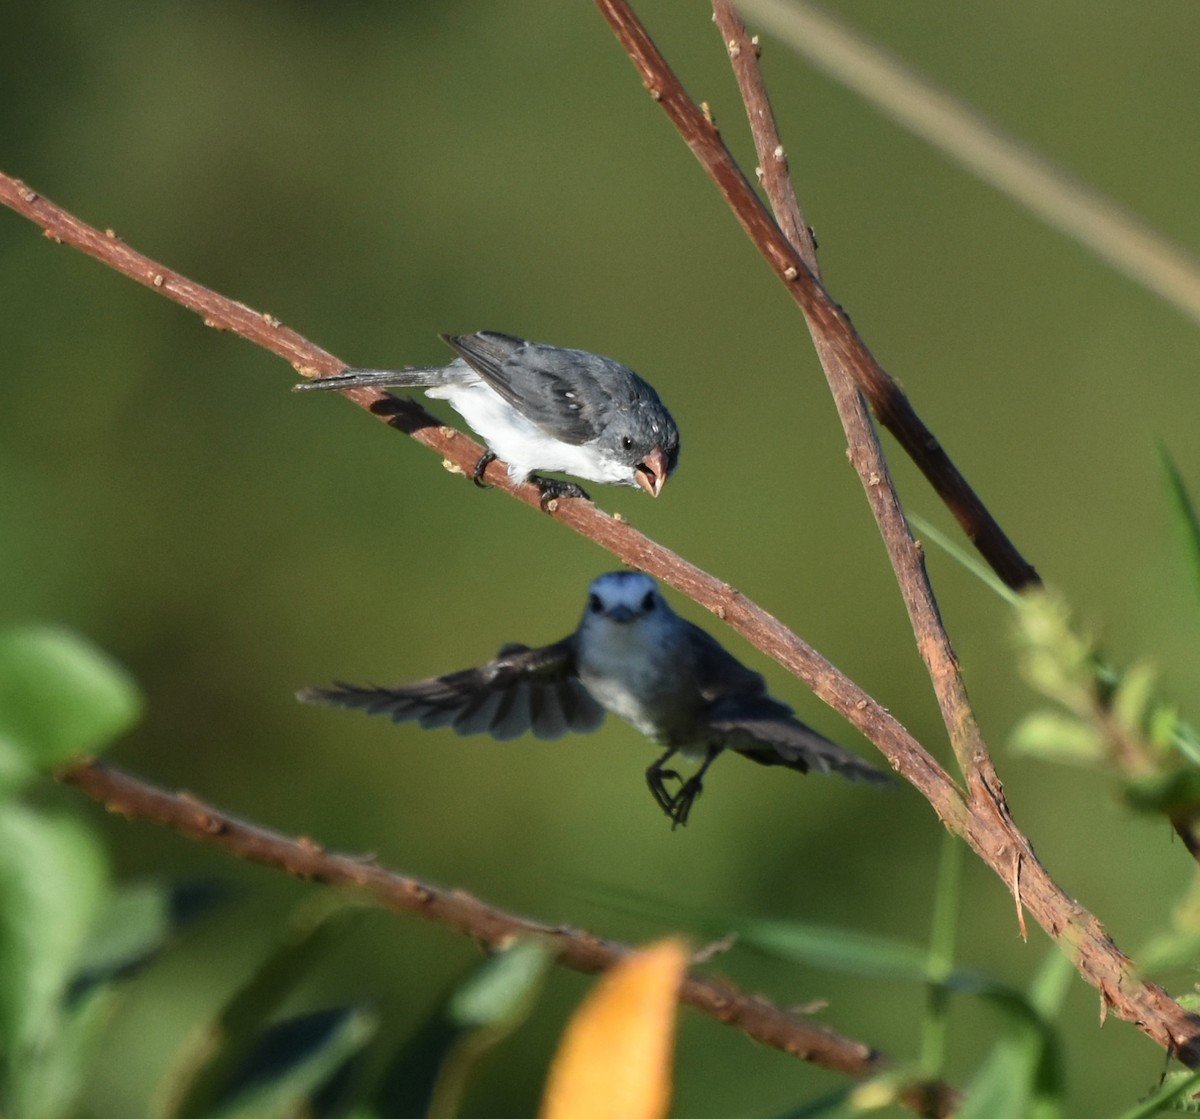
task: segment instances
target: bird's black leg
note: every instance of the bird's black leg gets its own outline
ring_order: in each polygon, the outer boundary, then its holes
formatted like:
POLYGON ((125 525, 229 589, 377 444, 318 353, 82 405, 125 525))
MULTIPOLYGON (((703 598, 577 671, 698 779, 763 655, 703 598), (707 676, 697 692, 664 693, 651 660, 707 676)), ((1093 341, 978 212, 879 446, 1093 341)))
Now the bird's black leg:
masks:
POLYGON ((590 495, 577 484, 561 480, 545 478, 538 475, 530 475, 528 480, 537 485, 540 493, 540 505, 544 512, 550 500, 563 497, 580 498, 590 501, 590 495))
POLYGON ((484 473, 488 465, 497 458, 496 454, 489 450, 480 457, 475 466, 472 475, 472 480, 478 488, 490 488, 483 480, 484 473))
POLYGON ((670 805, 666 809, 668 815, 672 820, 672 830, 680 826, 686 825, 693 803, 702 791, 703 785, 702 780, 705 773, 721 752, 721 748, 710 746, 704 761, 698 770, 684 783, 672 799, 670 805))
POLYGON ((673 818, 673 806, 676 798, 669 793, 665 783, 667 779, 681 780, 677 771, 664 768, 664 764, 676 753, 676 748, 672 747, 666 750, 646 771, 646 780, 651 792, 659 806, 669 816, 673 818))

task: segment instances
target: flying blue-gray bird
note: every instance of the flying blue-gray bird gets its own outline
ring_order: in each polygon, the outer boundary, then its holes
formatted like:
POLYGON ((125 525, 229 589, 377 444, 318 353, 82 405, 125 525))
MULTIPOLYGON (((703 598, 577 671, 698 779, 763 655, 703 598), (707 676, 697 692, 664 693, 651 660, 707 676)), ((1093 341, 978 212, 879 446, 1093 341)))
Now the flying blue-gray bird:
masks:
POLYGON ((588 497, 577 484, 538 477, 535 471, 563 472, 589 481, 639 486, 655 497, 677 465, 680 443, 677 425, 653 388, 629 368, 609 358, 583 351, 530 342, 503 333, 487 332, 440 336, 459 356, 447 366, 380 370, 357 369, 295 385, 297 391, 374 387, 425 388, 427 397, 446 400, 484 441, 487 449, 476 465, 472 476, 478 485, 488 464, 497 457, 506 463, 512 481, 534 481, 540 488, 542 506, 555 497, 588 497))
POLYGON ((417 721, 424 728, 450 726, 461 735, 486 734, 505 741, 529 731, 542 740, 595 731, 610 711, 665 748, 645 773, 653 797, 675 826, 685 824, 709 766, 728 748, 764 765, 779 765, 802 771, 836 772, 847 778, 887 783, 887 776, 796 719, 790 707, 768 695, 764 678, 741 663, 704 630, 675 614, 649 576, 629 570, 603 574, 592 582, 583 616, 574 634, 541 648, 507 644, 492 661, 479 667, 394 688, 343 684, 299 691, 299 700, 358 709, 389 716, 396 722, 417 721), (678 754, 700 761, 699 768, 687 779, 666 764, 678 754))

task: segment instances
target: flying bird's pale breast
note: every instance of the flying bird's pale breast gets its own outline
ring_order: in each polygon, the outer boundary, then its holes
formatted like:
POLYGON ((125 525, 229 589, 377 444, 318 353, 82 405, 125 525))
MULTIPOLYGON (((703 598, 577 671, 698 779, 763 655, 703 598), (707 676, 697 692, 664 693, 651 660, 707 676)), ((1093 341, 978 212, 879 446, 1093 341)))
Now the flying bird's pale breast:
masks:
POLYGON ((677 648, 648 639, 646 634, 633 632, 634 627, 602 622, 588 633, 587 639, 580 642, 579 675, 582 683, 605 709, 630 723, 647 736, 661 743, 689 737, 699 706, 696 689, 686 686, 687 672, 680 673, 677 648))
POLYGON ((618 578, 598 583, 577 635, 578 672, 581 681, 598 703, 656 741, 683 747, 697 741, 697 721, 705 702, 695 686, 692 653, 681 618, 674 614, 646 576, 621 572, 618 578))

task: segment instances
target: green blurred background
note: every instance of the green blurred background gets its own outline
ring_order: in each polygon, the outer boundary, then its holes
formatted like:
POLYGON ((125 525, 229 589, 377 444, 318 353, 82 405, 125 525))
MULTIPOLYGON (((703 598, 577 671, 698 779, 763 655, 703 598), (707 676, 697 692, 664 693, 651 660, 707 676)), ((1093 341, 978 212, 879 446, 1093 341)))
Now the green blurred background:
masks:
MULTIPOLYGON (((128 664, 149 695, 149 718, 114 754, 122 764, 234 811, 544 919, 638 942, 684 921, 626 914, 595 899, 610 889, 688 906, 794 918, 920 941, 927 933, 940 830, 922 799, 722 760, 688 829, 672 833, 642 784, 650 746, 615 720, 592 738, 499 745, 296 705, 295 688, 332 679, 396 681, 474 664, 508 640, 551 641, 574 627, 586 583, 615 560, 546 517, 442 471, 437 458, 338 399, 289 396, 290 367, 64 247, 9 212, 0 215, 0 618, 74 626, 128 664)), ((0 43, 0 165, 52 199, 183 273, 281 319, 353 365, 433 363, 449 357, 436 333, 490 328, 615 355, 654 382, 684 431, 682 466, 661 500, 604 489, 600 503, 758 600, 872 692, 945 761, 949 753, 902 608, 802 322, 640 82, 596 10, 586 3, 51 3, 7 6, 0 43)), ((1113 659, 1154 658, 1186 710, 1197 671, 1199 610, 1186 579, 1153 448, 1163 438, 1193 486, 1200 483, 1196 328, 770 42, 764 61, 794 172, 832 292, 1027 556, 1100 628, 1113 659)), ((1200 9, 1182 0, 1124 9, 1008 0, 957 6, 877 1, 828 7, 1179 242, 1196 250, 1200 9)), ((929 566, 1016 816, 1057 878, 1132 952, 1160 927, 1195 871, 1165 825, 1128 818, 1103 778, 1009 756, 1004 740, 1031 699, 1014 669, 1007 608, 936 552, 929 566)), ((139 1114, 187 1030, 235 988, 289 907, 313 889, 84 805, 110 837, 118 874, 219 877, 240 882, 241 902, 146 976, 112 1030, 90 1104, 97 1119, 139 1114)), ((358 998, 381 1001, 399 1038, 478 955, 472 944, 438 927, 377 915, 304 996, 312 1006, 358 998)), ((677 1115, 766 1117, 839 1081, 686 1013, 678 1059, 677 1115)), ((733 952, 719 969, 784 1003, 829 999, 822 1020, 902 1058, 912 1054, 920 991, 766 964, 733 952)), ((1162 1052, 1121 1022, 1097 1030, 1098 996, 1078 983, 1068 1003, 1068 1067, 1078 1116, 1118 1111, 1158 1077, 1162 1052)), ((734 151, 754 165, 728 66, 705 4, 644 0, 637 8, 693 95, 710 103, 734 151)), ((489 1063, 467 1099, 467 1117, 532 1114, 554 1036, 586 981, 559 974, 532 1022, 489 1063)), ((1048 948, 1040 929, 1022 944, 1006 889, 969 862, 961 959, 1023 985, 1048 948)), ((870 756, 871 747, 737 637, 677 600, 757 668, 820 729, 870 756)), ((963 1084, 1001 1026, 986 1009, 959 1006, 949 1076, 963 1084)), ((908 507, 948 524, 924 483, 892 455, 908 507)))

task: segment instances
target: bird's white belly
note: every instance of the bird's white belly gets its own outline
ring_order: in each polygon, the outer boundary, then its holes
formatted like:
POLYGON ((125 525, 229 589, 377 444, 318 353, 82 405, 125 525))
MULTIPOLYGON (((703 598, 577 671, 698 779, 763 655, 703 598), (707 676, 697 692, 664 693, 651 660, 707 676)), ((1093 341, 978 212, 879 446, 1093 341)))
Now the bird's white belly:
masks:
POLYGON ((427 397, 445 400, 486 443, 489 449, 508 465, 510 477, 519 482, 536 471, 556 471, 597 482, 635 484, 631 468, 617 461, 593 444, 573 445, 556 439, 513 407, 479 378, 469 381, 459 381, 429 388, 426 393, 427 397))

